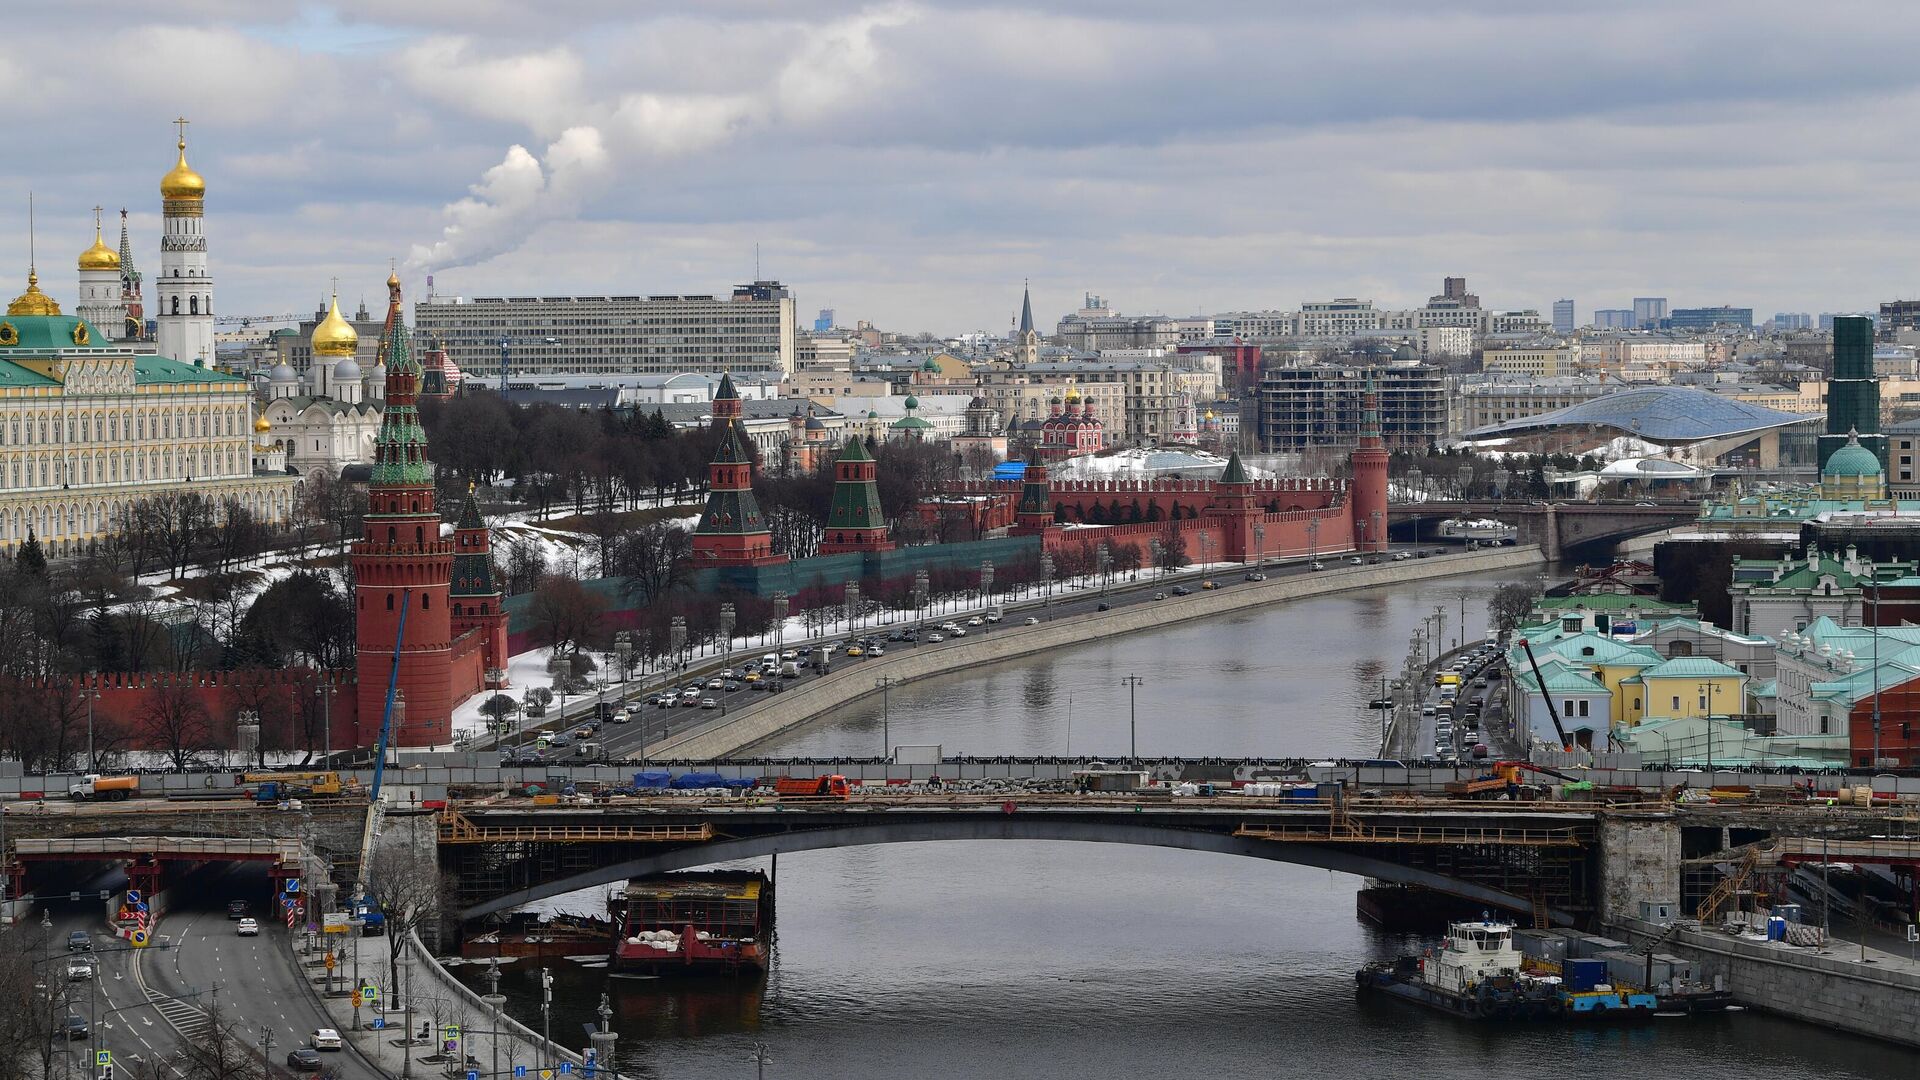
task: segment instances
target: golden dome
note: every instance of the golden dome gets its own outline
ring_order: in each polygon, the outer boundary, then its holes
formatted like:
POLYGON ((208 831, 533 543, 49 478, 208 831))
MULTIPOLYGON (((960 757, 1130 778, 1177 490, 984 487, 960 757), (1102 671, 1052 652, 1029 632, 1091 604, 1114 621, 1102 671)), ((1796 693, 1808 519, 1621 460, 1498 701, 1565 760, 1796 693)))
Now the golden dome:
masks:
POLYGON ((58 303, 39 289, 37 283, 37 274, 30 269, 27 290, 8 304, 7 314, 11 316, 57 316, 62 313, 58 303))
POLYGON ((119 271, 120 261, 118 253, 104 244, 98 223, 96 223, 96 238, 94 244, 79 256, 78 267, 79 271, 102 270, 119 271))
POLYGON ((162 177, 161 192, 164 199, 185 199, 198 200, 204 198, 205 184, 203 177, 188 166, 185 155, 185 143, 183 137, 177 144, 179 155, 176 165, 162 177))
POLYGON ((1069 387, 1065 396, 1065 403, 1072 404, 1079 402, 1081 398, 1080 393, 1076 387, 1069 387))
POLYGON ((397 270, 391 272, 389 277, 385 283, 390 290, 401 285, 401 281, 398 277, 397 270))
POLYGON ((337 358, 355 356, 358 344, 358 334, 342 316, 339 310, 336 295, 326 316, 316 327, 311 336, 311 347, 314 355, 337 358))
POLYGON ((256 419, 253 425, 254 431, 260 434, 264 434, 270 431, 272 427, 271 423, 265 415, 261 414, 256 419))

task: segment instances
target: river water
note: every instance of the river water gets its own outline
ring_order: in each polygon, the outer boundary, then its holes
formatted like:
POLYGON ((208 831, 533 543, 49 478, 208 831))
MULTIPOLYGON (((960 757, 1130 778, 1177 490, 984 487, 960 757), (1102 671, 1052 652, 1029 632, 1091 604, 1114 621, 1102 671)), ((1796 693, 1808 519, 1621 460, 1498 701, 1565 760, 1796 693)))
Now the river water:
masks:
MULTIPOLYGON (((1543 1075, 1574 1077, 1688 1076, 1689 1080, 1920 1077, 1920 1055, 1753 1013, 1619 1030, 1476 1027, 1395 1002, 1356 999, 1351 972, 1366 960, 1416 950, 1419 940, 1366 927, 1352 913, 1358 879, 1300 867, 1174 850, 1060 843, 952 842, 803 853, 779 861, 776 961, 763 985, 608 979, 603 969, 558 968, 552 1031, 575 1046, 603 990, 611 990, 624 1074, 646 1078, 755 1077, 754 1048, 765 1045, 767 1078, 1099 1078, 1157 1075, 1348 1078, 1543 1075)), ((888 704, 892 743, 941 743, 949 754, 1066 753, 1125 754, 1128 734, 1125 675, 1136 674, 1140 753, 1368 757, 1377 747, 1379 717, 1364 707, 1382 675, 1398 668, 1412 630, 1443 606, 1448 640, 1456 636, 1463 594, 1471 634, 1485 628, 1484 601, 1508 573, 1324 597, 1080 646, 897 689, 888 704)), ((777 755, 870 754, 880 746, 880 702, 860 702, 760 750, 777 755)), ((536 972, 509 968, 501 986, 516 1014, 538 1026, 536 972)))

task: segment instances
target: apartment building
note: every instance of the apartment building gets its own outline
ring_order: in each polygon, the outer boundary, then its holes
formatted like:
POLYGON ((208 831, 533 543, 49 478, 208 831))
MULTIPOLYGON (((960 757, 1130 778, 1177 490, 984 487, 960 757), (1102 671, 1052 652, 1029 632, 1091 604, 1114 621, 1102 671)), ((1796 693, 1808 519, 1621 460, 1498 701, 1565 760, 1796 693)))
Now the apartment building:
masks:
POLYGON ((1320 365, 1266 369, 1259 385, 1254 442, 1259 452, 1293 452, 1318 447, 1352 446, 1357 440, 1362 424, 1362 397, 1370 380, 1379 396, 1383 437, 1389 449, 1422 449, 1446 437, 1449 420, 1448 392, 1443 371, 1438 367, 1414 364, 1366 364, 1362 365, 1320 365))
POLYGON ((1551 346, 1529 345, 1485 349, 1482 354, 1482 366, 1484 371, 1548 378, 1574 374, 1579 366, 1582 351, 1576 346, 1551 346))

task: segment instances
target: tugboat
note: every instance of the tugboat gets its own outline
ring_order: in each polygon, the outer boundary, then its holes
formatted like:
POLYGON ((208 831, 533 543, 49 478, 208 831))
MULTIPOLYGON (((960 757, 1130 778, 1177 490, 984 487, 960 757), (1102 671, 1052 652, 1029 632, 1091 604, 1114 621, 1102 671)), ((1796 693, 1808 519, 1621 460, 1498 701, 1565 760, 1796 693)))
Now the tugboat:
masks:
POLYGON ((1658 1006, 1654 995, 1598 982, 1586 968, 1562 976, 1530 974, 1513 940, 1513 925, 1483 917, 1480 921, 1451 922, 1440 946, 1419 956, 1368 965, 1355 974, 1360 991, 1388 994, 1474 1020, 1540 1020, 1565 1019, 1620 1021, 1650 1018, 1658 1006))

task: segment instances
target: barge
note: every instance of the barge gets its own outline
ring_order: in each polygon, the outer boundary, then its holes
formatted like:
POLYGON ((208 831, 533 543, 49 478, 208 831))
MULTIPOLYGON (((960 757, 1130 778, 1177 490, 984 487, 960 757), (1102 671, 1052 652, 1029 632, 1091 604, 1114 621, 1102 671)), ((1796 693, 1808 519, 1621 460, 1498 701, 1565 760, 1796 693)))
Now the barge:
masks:
POLYGON ((1646 1020, 1655 1014, 1658 1002, 1653 994, 1600 981, 1606 965, 1570 967, 1564 976, 1531 970, 1513 941, 1513 924, 1485 920, 1450 923, 1439 947, 1416 956, 1365 966, 1355 975, 1360 992, 1399 998, 1473 1020, 1526 1021, 1568 1020, 1614 1022, 1646 1020))
POLYGON ((616 929, 609 964, 615 971, 656 975, 691 974, 758 975, 768 967, 773 911, 773 882, 758 871, 713 871, 664 874, 633 879, 608 899, 616 929))

